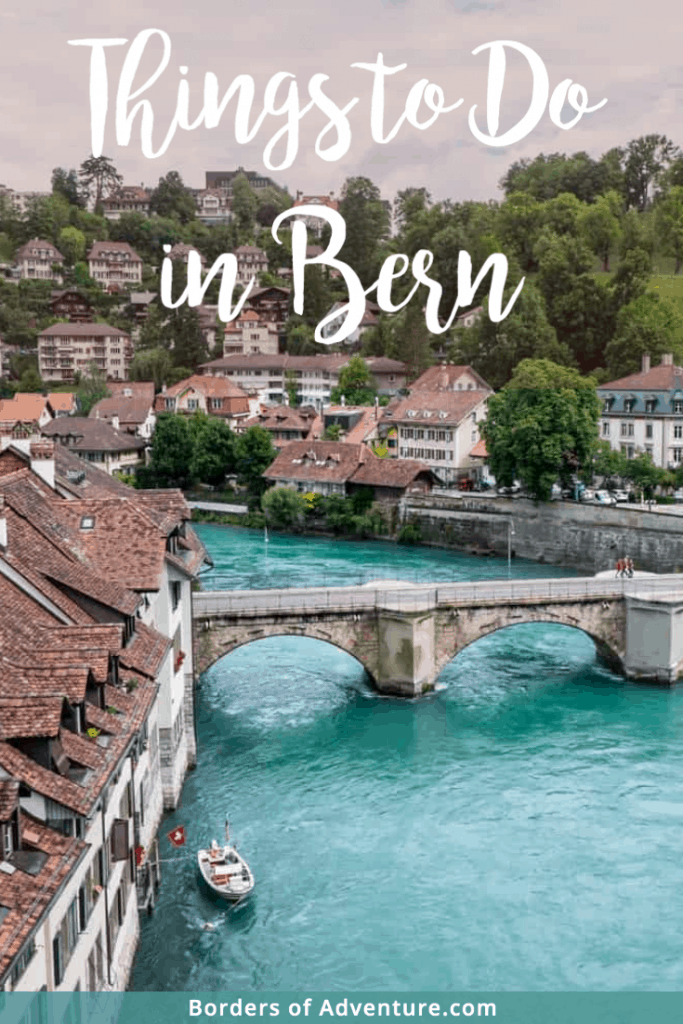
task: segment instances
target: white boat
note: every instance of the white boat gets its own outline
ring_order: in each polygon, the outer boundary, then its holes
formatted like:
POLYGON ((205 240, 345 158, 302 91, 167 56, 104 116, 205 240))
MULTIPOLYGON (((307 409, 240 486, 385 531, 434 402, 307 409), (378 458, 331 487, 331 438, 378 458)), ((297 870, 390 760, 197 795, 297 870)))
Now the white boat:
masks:
POLYGON ((226 824, 226 843, 222 847, 213 839, 209 848, 198 851, 198 863, 201 874, 212 892, 230 901, 238 901, 248 895, 254 887, 254 877, 247 863, 234 846, 230 844, 227 823, 226 824))

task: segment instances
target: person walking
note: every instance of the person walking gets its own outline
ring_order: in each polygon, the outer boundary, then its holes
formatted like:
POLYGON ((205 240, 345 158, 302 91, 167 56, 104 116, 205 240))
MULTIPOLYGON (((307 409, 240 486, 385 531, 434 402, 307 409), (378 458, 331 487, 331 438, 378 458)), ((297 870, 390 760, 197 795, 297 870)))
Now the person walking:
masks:
POLYGON ((632 559, 628 556, 626 559, 626 570, 628 577, 632 577, 634 572, 634 568, 632 559))
POLYGON ((615 566, 616 570, 615 574, 615 578, 619 577, 620 574, 622 569, 622 560, 618 559, 616 562, 615 566))

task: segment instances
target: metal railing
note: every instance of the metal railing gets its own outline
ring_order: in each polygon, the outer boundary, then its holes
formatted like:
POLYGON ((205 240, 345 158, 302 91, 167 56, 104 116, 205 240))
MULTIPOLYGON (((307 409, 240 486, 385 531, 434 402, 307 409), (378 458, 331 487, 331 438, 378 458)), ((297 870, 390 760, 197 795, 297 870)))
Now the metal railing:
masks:
POLYGON ((562 602, 621 599, 629 595, 651 598, 666 594, 683 599, 683 574, 671 574, 654 577, 626 578, 601 578, 589 577, 553 579, 448 583, 377 587, 369 586, 290 588, 282 590, 202 591, 193 595, 193 615, 197 619, 225 616, 249 617, 280 613, 303 614, 335 611, 360 613, 381 610, 415 611, 447 607, 463 607, 486 604, 494 604, 562 602))

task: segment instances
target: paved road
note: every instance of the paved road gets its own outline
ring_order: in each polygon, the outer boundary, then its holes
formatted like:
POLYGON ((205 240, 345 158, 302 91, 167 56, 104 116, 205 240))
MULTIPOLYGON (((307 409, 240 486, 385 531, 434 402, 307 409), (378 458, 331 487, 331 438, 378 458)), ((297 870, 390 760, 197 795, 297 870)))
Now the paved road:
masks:
POLYGON ((218 502, 188 501, 189 508, 196 508, 201 510, 214 512, 236 514, 246 514, 248 510, 247 505, 237 505, 218 502))
POLYGON ((193 616, 198 619, 224 614, 249 617, 278 612, 296 614, 308 612, 339 611, 369 611, 375 609, 416 610, 438 607, 470 606, 479 603, 542 603, 556 601, 578 601, 634 595, 643 597, 668 595, 683 601, 683 573, 627 579, 613 576, 490 582, 419 584, 378 582, 375 588, 372 583, 361 586, 327 588, 321 587, 269 590, 197 592, 193 596, 193 616))

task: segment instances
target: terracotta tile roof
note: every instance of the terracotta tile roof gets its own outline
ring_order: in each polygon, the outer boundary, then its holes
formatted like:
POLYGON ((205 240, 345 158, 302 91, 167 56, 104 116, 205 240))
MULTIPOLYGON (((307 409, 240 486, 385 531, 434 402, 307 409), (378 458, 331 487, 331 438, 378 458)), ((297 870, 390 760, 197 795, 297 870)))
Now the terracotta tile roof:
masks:
POLYGON ((17 250, 15 258, 17 262, 21 260, 32 256, 32 249, 36 248, 45 249, 50 252, 49 258, 55 262, 63 262, 64 257, 56 247, 50 242, 43 239, 33 238, 27 242, 17 250))
POLYGON ((102 768, 106 760, 104 750, 90 739, 63 728, 60 731, 59 736, 63 751, 69 759, 88 768, 95 769, 102 768))
POLYGON ((155 386, 153 381, 108 381, 107 388, 113 397, 144 399, 148 400, 150 407, 153 403, 155 392, 155 386))
POLYGON ((365 360, 372 373, 394 373, 401 374, 406 372, 406 364, 402 361, 391 359, 387 357, 366 357, 365 360))
POLYGON ((601 392, 613 390, 639 390, 656 391, 660 390, 667 391, 681 388, 683 379, 683 368, 669 364, 664 366, 660 364, 646 372, 641 371, 616 380, 599 385, 598 390, 601 392))
POLYGON ((304 440, 291 442, 278 456, 264 474, 266 479, 271 480, 329 481, 343 483, 351 477, 361 463, 368 458, 375 458, 363 445, 338 442, 304 440))
POLYGON ((119 655, 121 665, 134 670, 150 678, 155 678, 172 643, 170 639, 157 632, 138 620, 134 636, 127 646, 121 650, 119 655))
POLYGON ((184 259, 186 262, 190 252, 197 252, 200 257, 201 265, 206 263, 205 256, 195 247, 182 242, 176 242, 166 255, 172 260, 180 259, 184 259))
POLYGON ((39 338, 54 337, 103 337, 107 336, 130 338, 127 333, 117 328, 104 323, 86 322, 70 322, 68 323, 59 323, 49 326, 39 334, 39 338))
POLYGON ((0 421, 14 421, 31 422, 39 420, 46 407, 48 400, 43 394, 23 393, 17 393, 10 399, 0 401, 0 421))
POLYGON ((118 416, 119 430, 123 431, 127 428, 136 428, 144 424, 152 409, 153 402, 144 397, 140 398, 113 397, 102 399, 94 405, 89 414, 89 418, 98 420, 109 421, 118 416))
POLYGON ((301 413, 298 409, 283 405, 264 407, 262 412, 240 424, 241 429, 245 430, 252 426, 257 425, 272 432, 284 430, 299 431, 305 436, 309 433, 312 424, 317 417, 301 413))
POLYGON ((10 875, 0 871, 0 904, 11 909, 0 925, 0 980, 4 978, 13 960, 21 950, 43 917, 50 903, 88 848, 82 840, 63 836, 22 812, 22 848, 30 847, 46 856, 37 874, 29 874, 19 868, 10 875))
POLYGON ((79 546, 89 563, 103 579, 128 589, 146 591, 158 590, 162 576, 166 539, 157 525, 143 509, 127 498, 112 497, 104 499, 73 500, 59 504, 60 518, 69 523, 74 531, 79 531, 79 546), (78 529, 85 520, 93 523, 89 529, 78 529))
MULTIPOLYGON (((41 794, 83 815, 88 815, 92 803, 84 787, 42 766, 7 742, 0 740, 0 766, 10 774, 41 794)), ((86 721, 92 705, 86 705, 86 721)), ((109 717, 105 711, 99 713, 109 717)))
POLYGON ((413 423, 438 429, 442 427, 457 425, 489 397, 489 392, 481 390, 463 391, 432 391, 420 389, 403 398, 397 399, 385 408, 384 415, 385 422, 398 422, 409 425, 413 423))
POLYGON ((431 482, 438 479, 435 472, 426 464, 417 460, 385 458, 378 458, 374 456, 357 469, 350 479, 354 484, 401 489, 407 488, 414 480, 422 475, 427 475, 431 482))
POLYGON ((358 419, 350 428, 343 433, 344 442, 350 444, 362 442, 376 434, 377 428, 382 419, 384 409, 380 407, 376 411, 374 406, 339 406, 333 405, 325 407, 323 414, 323 420, 326 424, 330 418, 337 416, 341 418, 348 416, 355 418, 354 414, 358 414, 358 419))
POLYGON ((106 259, 112 253, 119 253, 128 255, 130 262, 142 263, 142 260, 128 242, 99 241, 95 241, 87 255, 87 260, 99 260, 106 259))
POLYGON ((19 782, 14 780, 0 780, 0 822, 7 822, 18 805, 19 801, 18 795, 19 791, 19 782))
POLYGON ((0 659, 0 685, 2 694, 11 697, 33 696, 44 698, 52 696, 66 696, 72 704, 84 701, 90 667, 85 662, 74 664, 65 659, 62 663, 56 659, 53 665, 46 667, 26 663, 29 651, 18 653, 13 659, 4 654, 0 659))
POLYGON ((92 704, 86 703, 86 722, 87 726, 96 728, 112 735, 116 735, 122 732, 123 726, 117 714, 113 714, 92 704))
POLYGON ((49 697, 26 696, 12 697, 2 695, 0 699, 0 740, 15 737, 51 737, 58 736, 62 711, 62 700, 61 696, 49 697))
POLYGON ((69 416, 56 419, 47 424, 42 431, 43 435, 60 439, 72 438, 71 449, 78 451, 117 452, 142 451, 146 445, 145 440, 117 430, 102 420, 69 416))
POLYGON ((246 393, 234 383, 224 377, 213 377, 209 375, 194 375, 156 395, 155 408, 164 410, 164 398, 170 398, 179 396, 185 392, 192 389, 208 397, 247 398, 246 393))
POLYGON ((76 407, 76 398, 75 393, 69 392, 57 392, 48 394, 48 400, 52 408, 55 413, 60 412, 71 413, 76 407))
POLYGON ((470 376, 477 386, 477 390, 493 391, 484 379, 469 365, 441 364, 430 367, 419 376, 410 386, 411 392, 419 390, 436 391, 446 391, 457 390, 457 382, 465 375, 470 376))
POLYGON ((60 492, 80 498, 118 496, 129 497, 131 489, 117 478, 100 469, 88 461, 81 458, 63 445, 55 442, 55 480, 60 492))
POLYGON ((477 457, 486 458, 488 457, 488 453, 485 440, 482 438, 476 443, 470 453, 470 457, 477 457))

